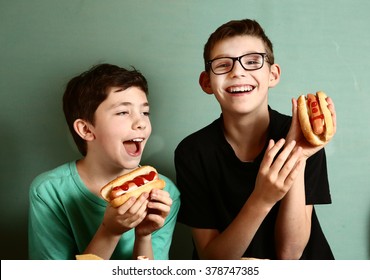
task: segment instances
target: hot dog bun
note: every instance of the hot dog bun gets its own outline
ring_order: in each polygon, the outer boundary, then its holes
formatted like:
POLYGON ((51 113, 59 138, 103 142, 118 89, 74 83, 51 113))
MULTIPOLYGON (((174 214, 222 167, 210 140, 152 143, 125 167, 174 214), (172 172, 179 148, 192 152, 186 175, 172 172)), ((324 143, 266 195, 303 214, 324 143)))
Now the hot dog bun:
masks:
POLYGON ((144 192, 149 192, 153 189, 162 189, 166 186, 164 180, 157 178, 152 181, 148 182, 141 186, 136 188, 130 189, 123 194, 113 199, 111 199, 110 195, 111 191, 114 187, 121 186, 126 182, 130 181, 141 175, 145 175, 153 171, 158 174, 156 169, 150 166, 142 166, 128 173, 118 177, 102 187, 100 193, 104 200, 108 202, 114 207, 118 207, 127 201, 131 197, 138 197, 144 192))
POLYGON ((319 146, 325 144, 330 141, 334 134, 334 128, 333 121, 330 110, 327 108, 328 104, 326 100, 327 96, 323 91, 317 91, 316 94, 316 100, 318 104, 321 114, 319 118, 322 122, 323 130, 319 135, 315 134, 314 130, 312 125, 318 125, 310 122, 314 120, 316 122, 318 121, 317 117, 312 118, 311 114, 312 114, 311 110, 308 106, 308 100, 307 96, 303 95, 299 96, 298 101, 298 117, 302 131, 304 136, 308 142, 315 146, 319 146))
POLYGON ((78 255, 74 256, 76 257, 76 260, 104 260, 98 256, 94 254, 80 254, 82 255, 78 255))

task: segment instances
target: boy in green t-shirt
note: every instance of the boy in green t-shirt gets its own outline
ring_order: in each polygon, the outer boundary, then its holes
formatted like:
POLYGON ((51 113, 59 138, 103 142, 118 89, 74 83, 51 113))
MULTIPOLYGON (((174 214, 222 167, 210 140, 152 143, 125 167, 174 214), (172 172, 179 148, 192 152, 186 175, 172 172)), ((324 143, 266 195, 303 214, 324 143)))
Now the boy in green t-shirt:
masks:
POLYGON ((164 190, 154 190, 149 193, 144 193, 136 199, 132 198, 118 208, 114 208, 100 197, 100 188, 119 175, 128 173, 139 166, 144 148, 151 133, 151 125, 149 117, 148 88, 146 78, 135 69, 129 70, 108 64, 100 64, 70 80, 63 95, 63 108, 67 123, 77 146, 83 157, 76 161, 70 162, 38 176, 32 183, 30 191, 29 236, 29 259, 74 259, 76 255, 92 254, 104 259, 135 259, 139 256, 145 256, 151 259, 167 259, 180 202, 178 189, 167 177, 159 176, 167 182, 164 190))

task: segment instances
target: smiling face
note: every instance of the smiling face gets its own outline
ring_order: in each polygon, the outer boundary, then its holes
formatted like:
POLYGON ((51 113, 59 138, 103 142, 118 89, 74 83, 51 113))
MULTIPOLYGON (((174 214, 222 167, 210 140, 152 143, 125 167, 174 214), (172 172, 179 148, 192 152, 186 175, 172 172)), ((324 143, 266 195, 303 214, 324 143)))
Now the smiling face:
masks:
POLYGON ((149 117, 149 104, 145 93, 140 89, 136 87, 131 87, 125 90, 118 88, 112 88, 106 100, 100 104, 95 113, 94 125, 90 129, 94 136, 94 140, 89 142, 88 153, 92 154, 95 159, 100 161, 106 166, 111 166, 118 169, 131 169, 135 168, 139 165, 144 147, 151 133, 151 125, 149 117))
MULTIPOLYGON (((267 57, 262 68, 254 71, 248 71, 243 68, 238 61, 235 61, 234 68, 228 73, 220 75, 216 75, 211 70, 207 73, 203 72, 200 79, 201 85, 204 91, 210 94, 214 94, 220 105, 224 114, 247 114, 259 110, 267 110, 267 103, 268 89, 274 86, 278 83, 280 72, 279 66, 275 64, 273 65, 268 64, 268 59, 267 57)), ((217 43, 211 51, 211 59, 222 57, 238 57, 250 53, 265 53, 266 51, 263 43, 261 39, 246 35, 227 38, 217 43)))

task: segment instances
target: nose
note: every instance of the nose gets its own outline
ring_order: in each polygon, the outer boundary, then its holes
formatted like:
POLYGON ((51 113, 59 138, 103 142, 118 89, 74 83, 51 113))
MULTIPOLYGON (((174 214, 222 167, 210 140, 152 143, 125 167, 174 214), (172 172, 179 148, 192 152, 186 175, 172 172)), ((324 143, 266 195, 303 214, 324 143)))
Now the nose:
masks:
POLYGON ((236 76, 241 76, 245 75, 246 70, 243 68, 241 63, 240 59, 238 59, 234 61, 234 64, 232 70, 230 71, 231 75, 236 76))
POLYGON ((139 119, 135 119, 133 122, 132 127, 134 130, 142 130, 146 128, 146 123, 141 118, 137 118, 139 119))
POLYGON ((134 117, 132 123, 132 129, 135 130, 143 130, 147 128, 148 124, 147 117, 145 117, 141 115, 134 117))

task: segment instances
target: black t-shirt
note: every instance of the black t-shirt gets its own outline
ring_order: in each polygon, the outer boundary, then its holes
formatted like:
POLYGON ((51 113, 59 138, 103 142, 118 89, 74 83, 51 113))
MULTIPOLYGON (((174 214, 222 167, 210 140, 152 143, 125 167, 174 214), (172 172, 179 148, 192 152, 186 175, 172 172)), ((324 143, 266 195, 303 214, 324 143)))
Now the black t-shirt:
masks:
MULTIPOLYGON (((185 138, 177 147, 175 153, 175 162, 177 181, 177 185, 181 193, 181 205, 178 218, 179 222, 195 228, 203 228, 216 229, 222 232, 234 219, 254 189, 255 181, 266 147, 253 162, 242 162, 238 159, 229 143, 225 139, 223 132, 223 123, 222 116, 209 125, 185 138)), ((324 148, 307 160, 305 172, 306 204, 330 204, 331 200, 327 175, 326 158, 324 148)), ((275 221, 278 211, 279 203, 277 203, 266 217, 254 237, 243 257, 276 259, 274 236, 275 221)), ((314 209, 313 208, 310 239, 300 259, 330 259, 334 258, 328 243, 322 231, 314 209)), ((270 116, 270 122, 268 139, 278 140, 286 137, 291 123, 291 117, 279 113, 269 108, 270 116)), ((196 250, 194 250, 193 258, 198 258, 196 250)))

